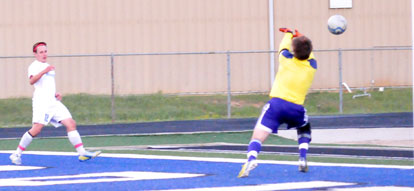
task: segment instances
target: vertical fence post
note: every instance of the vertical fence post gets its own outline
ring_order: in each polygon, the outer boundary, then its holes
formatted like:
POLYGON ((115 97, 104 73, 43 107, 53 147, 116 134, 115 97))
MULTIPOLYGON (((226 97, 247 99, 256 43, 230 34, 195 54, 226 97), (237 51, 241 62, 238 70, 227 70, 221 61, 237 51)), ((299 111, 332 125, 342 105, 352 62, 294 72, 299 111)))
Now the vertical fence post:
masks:
POLYGON ((114 56, 112 52, 111 54, 111 58, 110 56, 111 60, 111 111, 112 123, 114 123, 116 118, 115 113, 115 89, 114 85, 115 87, 114 78, 114 56))
POLYGON ((340 49, 338 49, 338 60, 339 76, 339 113, 342 114, 343 112, 343 89, 342 85, 343 81, 342 76, 342 50, 340 49))
POLYGON ((272 88, 272 85, 274 81, 275 73, 275 53, 273 52, 275 50, 274 33, 274 0, 269 0, 268 6, 269 16, 269 36, 270 52, 271 50, 270 55, 270 84, 269 88, 272 88))
POLYGON ((231 68, 230 57, 230 53, 228 52, 226 53, 227 57, 227 118, 231 118, 231 68))
POLYGON ((411 0, 411 34, 411 56, 412 74, 412 96, 413 114, 413 123, 414 121, 414 0, 411 0))

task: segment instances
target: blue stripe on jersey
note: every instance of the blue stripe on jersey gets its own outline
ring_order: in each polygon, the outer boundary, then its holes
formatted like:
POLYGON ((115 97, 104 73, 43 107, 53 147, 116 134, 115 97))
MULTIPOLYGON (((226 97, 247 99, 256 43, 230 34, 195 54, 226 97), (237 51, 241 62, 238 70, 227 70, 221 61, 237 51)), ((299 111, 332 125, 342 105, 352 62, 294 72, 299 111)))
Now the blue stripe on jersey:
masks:
POLYGON ((311 66, 315 69, 317 69, 317 63, 315 59, 311 59, 309 60, 308 60, 311 66))
POLYGON ((293 58, 293 54, 291 54, 288 50, 284 49, 285 50, 282 50, 281 54, 285 57, 289 59, 292 59, 293 58))

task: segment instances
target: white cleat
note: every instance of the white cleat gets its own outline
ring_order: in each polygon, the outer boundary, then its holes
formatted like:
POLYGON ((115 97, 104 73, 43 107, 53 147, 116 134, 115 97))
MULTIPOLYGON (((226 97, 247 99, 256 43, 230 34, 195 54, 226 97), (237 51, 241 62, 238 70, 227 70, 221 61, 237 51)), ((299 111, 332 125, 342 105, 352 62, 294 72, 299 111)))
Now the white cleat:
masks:
POLYGON ((258 166, 258 164, 256 160, 252 160, 247 162, 242 166, 241 172, 240 170, 238 177, 239 178, 243 178, 249 176, 249 172, 254 169, 258 166))
POLYGON ((16 165, 21 165, 21 155, 16 153, 12 153, 14 154, 10 155, 10 157, 9 157, 12 163, 16 165))
POLYGON ((305 158, 301 157, 299 159, 299 163, 298 168, 300 172, 307 172, 308 170, 307 160, 305 158))
POLYGON ((96 157, 100 154, 101 154, 101 151, 95 151, 93 152, 87 151, 83 154, 81 156, 80 154, 78 158, 80 162, 82 162, 92 159, 96 157))

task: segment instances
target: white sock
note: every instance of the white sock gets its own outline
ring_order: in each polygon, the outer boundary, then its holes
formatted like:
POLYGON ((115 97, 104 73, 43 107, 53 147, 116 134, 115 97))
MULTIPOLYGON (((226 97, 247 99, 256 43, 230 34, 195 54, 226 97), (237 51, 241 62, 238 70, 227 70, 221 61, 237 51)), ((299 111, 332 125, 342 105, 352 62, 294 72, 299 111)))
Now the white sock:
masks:
POLYGON ((83 145, 80 135, 77 130, 72 131, 68 132, 68 138, 71 143, 75 148, 78 153, 79 154, 81 155, 85 153, 86 152, 83 145))
POLYGON ((22 153, 31 142, 32 142, 33 138, 29 133, 30 132, 26 132, 22 137, 16 150, 17 155, 18 154, 22 154, 22 153))

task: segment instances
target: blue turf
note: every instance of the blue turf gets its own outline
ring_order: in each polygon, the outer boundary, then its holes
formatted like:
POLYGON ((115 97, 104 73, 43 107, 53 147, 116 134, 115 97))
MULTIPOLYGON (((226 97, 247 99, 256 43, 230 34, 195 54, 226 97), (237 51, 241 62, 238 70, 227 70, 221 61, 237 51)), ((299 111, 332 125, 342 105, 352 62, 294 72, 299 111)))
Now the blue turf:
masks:
MULTIPOLYGON (((237 176, 242 164, 237 163, 192 161, 180 160, 152 159, 139 159, 98 157, 90 161, 84 162, 78 162, 77 156, 51 156, 26 154, 22 156, 23 165, 32 166, 43 166, 49 168, 37 170, 17 171, 8 171, 0 172, 0 179, 30 177, 72 175, 88 173, 107 172, 136 171, 167 172, 187 173, 208 174, 202 177, 161 180, 144 180, 136 181, 89 183, 81 184, 59 185, 28 187, 0 187, 0 190, 92 190, 100 189, 109 190, 142 190, 175 189, 234 186, 296 182, 311 181, 328 181, 358 183, 358 186, 395 186, 414 187, 414 170, 378 168, 340 167, 310 166, 308 173, 299 173, 296 165, 265 164, 261 164, 252 172, 248 178, 239 179, 237 176)), ((10 165, 9 154, 0 153, 0 165, 10 165)))

